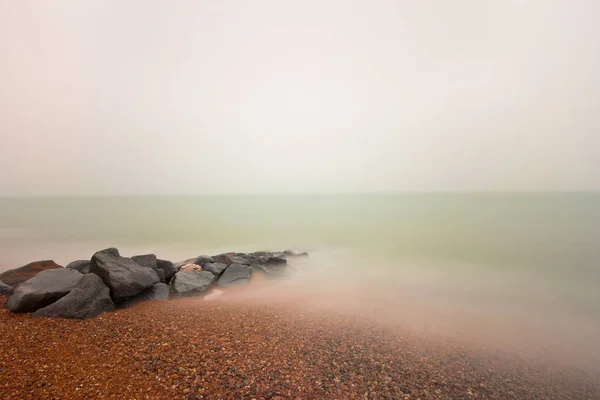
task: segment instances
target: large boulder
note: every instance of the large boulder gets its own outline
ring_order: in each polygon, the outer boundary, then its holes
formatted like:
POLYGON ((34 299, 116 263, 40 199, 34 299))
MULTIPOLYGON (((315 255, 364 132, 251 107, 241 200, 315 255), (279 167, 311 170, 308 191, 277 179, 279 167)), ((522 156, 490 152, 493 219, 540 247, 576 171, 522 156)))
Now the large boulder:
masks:
POLYGON ((67 268, 71 268, 76 270, 83 274, 87 274, 90 273, 90 269, 91 263, 89 260, 78 260, 70 263, 65 267, 67 268))
POLYGON ((133 297, 128 299, 124 302, 119 305, 122 307, 128 307, 132 306, 141 302, 159 300, 168 300, 170 295, 170 290, 169 286, 161 282, 162 283, 157 283, 150 288, 133 297))
POLYGON ((13 287, 5 284, 1 281, 0 282, 0 295, 10 295, 12 294, 14 290, 13 287))
POLYGON ((218 277, 226 270, 228 266, 226 264, 216 263, 208 263, 202 268, 206 271, 210 272, 214 275, 218 277))
POLYGON ((110 289, 113 300, 118 303, 136 295, 151 287, 160 280, 158 275, 153 269, 139 265, 138 263, 129 258, 121 257, 117 249, 111 248, 96 252, 92 258, 90 272, 99 276, 110 289))
POLYGON ((156 255, 152 254, 147 254, 145 255, 140 255, 131 257, 131 259, 140 265, 144 267, 151 268, 156 272, 159 277, 160 282, 165 283, 165 274, 162 269, 158 269, 157 264, 157 259, 156 255))
POLYGON ((177 269, 174 264, 170 261, 159 259, 157 259, 157 268, 163 271, 165 278, 166 282, 169 282, 172 278, 177 272, 177 269))
POLYGON ((251 260, 247 259, 244 254, 238 253, 224 253, 226 254, 221 254, 213 257, 215 263, 225 264, 225 265, 229 266, 233 264, 249 265, 252 263, 251 260))
POLYGON ((219 279, 218 284, 219 287, 226 287, 238 285, 247 285, 252 274, 253 270, 250 266, 238 264, 232 264, 225 270, 219 279))
POLYGON ((43 271, 27 281, 19 285, 6 303, 6 307, 13 312, 31 312, 47 306, 53 303, 71 291, 79 282, 84 275, 73 269, 61 268, 43 271))
POLYGON ((110 297, 110 290, 96 274, 88 274, 83 276, 77 284, 69 293, 50 305, 40 309, 33 313, 31 317, 51 317, 64 318, 87 319, 92 318, 102 313, 114 311, 115 307, 113 302, 110 297))
POLYGON ((139 255, 131 257, 131 259, 140 265, 147 268, 156 269, 157 267, 157 259, 156 255, 152 254, 146 254, 144 255, 139 255))
POLYGON ((32 278, 40 272, 42 271, 60 268, 63 267, 50 260, 46 260, 44 261, 37 261, 15 269, 10 270, 0 274, 0 280, 6 284, 15 288, 20 284, 32 278))
POLYGON ((172 281, 172 287, 175 293, 179 296, 193 296, 200 295, 208 291, 217 279, 215 275, 207 271, 191 272, 185 272, 179 271, 174 277, 172 281))

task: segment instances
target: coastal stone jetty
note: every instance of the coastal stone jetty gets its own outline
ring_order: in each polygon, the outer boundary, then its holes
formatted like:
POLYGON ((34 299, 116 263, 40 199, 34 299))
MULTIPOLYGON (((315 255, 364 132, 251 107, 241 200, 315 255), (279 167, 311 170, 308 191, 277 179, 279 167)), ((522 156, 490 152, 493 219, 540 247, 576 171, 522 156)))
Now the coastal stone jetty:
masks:
POLYGON ((202 255, 176 263, 158 258, 153 253, 124 258, 116 248, 109 248, 97 252, 88 260, 76 260, 63 267, 51 261, 34 262, 22 267, 4 272, 0 277, 0 291, 9 297, 6 306, 11 312, 22 313, 29 312, 34 317, 51 317, 85 319, 92 318, 102 313, 148 301, 161 300, 177 297, 207 296, 214 287, 222 291, 233 286, 247 285, 255 274, 261 274, 267 277, 281 277, 289 269, 288 258, 307 256, 307 254, 289 250, 280 252, 261 251, 252 253, 225 253, 213 256, 202 255))

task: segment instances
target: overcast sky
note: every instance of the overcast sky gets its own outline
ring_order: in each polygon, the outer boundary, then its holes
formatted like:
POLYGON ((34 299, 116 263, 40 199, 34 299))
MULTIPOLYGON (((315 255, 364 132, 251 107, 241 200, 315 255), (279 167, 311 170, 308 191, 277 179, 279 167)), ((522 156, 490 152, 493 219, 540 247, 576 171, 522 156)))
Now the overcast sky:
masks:
POLYGON ((168 1, 148 0, 48 1, 0 0, 0 195, 160 194, 367 191, 525 190, 600 190, 600 1, 590 0, 363 0, 252 0, 168 1))

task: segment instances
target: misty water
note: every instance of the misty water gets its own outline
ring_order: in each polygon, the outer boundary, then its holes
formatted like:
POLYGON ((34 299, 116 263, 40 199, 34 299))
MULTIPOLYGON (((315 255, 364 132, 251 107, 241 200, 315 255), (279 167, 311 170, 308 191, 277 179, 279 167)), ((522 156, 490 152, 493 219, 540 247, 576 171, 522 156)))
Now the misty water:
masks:
POLYGON ((456 194, 168 197, 43 198, 0 198, 0 272, 35 260, 52 259, 62 265, 77 259, 86 259, 99 249, 117 246, 125 256, 153 252, 159 257, 177 261, 203 254, 215 254, 225 251, 279 250, 291 248, 310 252, 310 258, 291 261, 294 268, 290 279, 268 292, 253 294, 260 301, 300 303, 310 307, 355 314, 398 325, 412 332, 477 341, 482 345, 514 349, 527 354, 577 362, 588 367, 600 362, 600 351, 595 344, 600 336, 600 193, 572 194, 456 194))

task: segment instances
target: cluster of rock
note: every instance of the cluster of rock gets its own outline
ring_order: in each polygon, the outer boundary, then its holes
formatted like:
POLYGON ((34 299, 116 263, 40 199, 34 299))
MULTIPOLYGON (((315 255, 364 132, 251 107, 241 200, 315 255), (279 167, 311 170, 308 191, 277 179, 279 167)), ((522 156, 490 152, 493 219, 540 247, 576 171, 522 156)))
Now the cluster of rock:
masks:
POLYGON ((64 268, 51 261, 42 261, 0 274, 0 294, 11 295, 5 306, 12 312, 32 312, 33 317, 54 317, 88 319, 120 307, 127 307, 143 301, 164 300, 174 297, 195 296, 204 295, 213 287, 225 288, 237 285, 247 285, 253 273, 260 273, 274 278, 285 275, 287 268, 287 257, 307 255, 291 251, 279 252, 225 253, 213 257, 201 256, 176 263, 159 259, 153 254, 142 255, 129 258, 121 256, 115 247, 96 252, 91 259, 74 261, 64 268))

